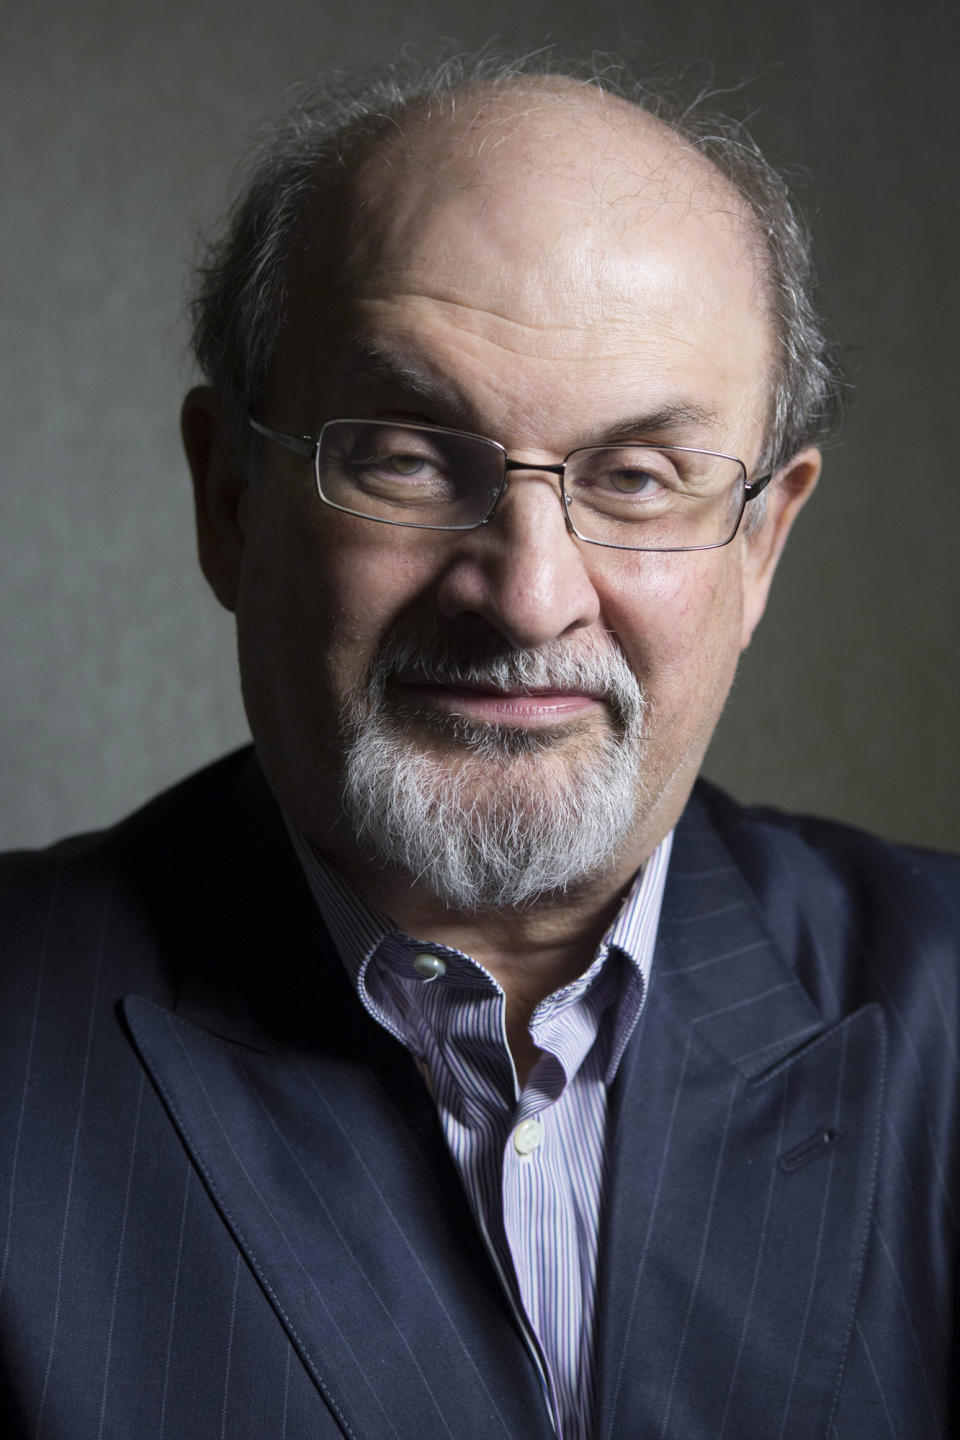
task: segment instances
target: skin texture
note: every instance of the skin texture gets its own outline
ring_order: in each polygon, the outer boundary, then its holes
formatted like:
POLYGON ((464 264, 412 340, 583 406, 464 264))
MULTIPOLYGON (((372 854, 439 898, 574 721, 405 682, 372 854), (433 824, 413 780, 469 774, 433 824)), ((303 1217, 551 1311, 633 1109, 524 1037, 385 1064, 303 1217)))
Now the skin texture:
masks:
MULTIPOLYGON (((213 392, 194 390, 184 406, 184 433, 195 481, 201 563, 221 603, 236 611, 245 701, 265 772, 287 813, 352 882, 412 934, 455 944, 488 966, 506 988, 509 1037, 521 1070, 532 1059, 525 1024, 538 999, 582 971, 635 871, 683 809, 739 660, 760 618, 782 544, 819 471, 818 452, 804 451, 774 480, 763 527, 711 552, 668 555, 621 552, 582 544, 567 531, 555 477, 536 471, 578 447, 633 438, 696 446, 740 457, 754 475, 764 440, 772 343, 755 246, 739 201, 724 181, 661 126, 623 103, 558 82, 500 95, 462 96, 453 115, 411 116, 403 131, 368 157, 355 179, 335 243, 316 215, 305 217, 291 271, 291 303, 261 419, 277 428, 310 434, 334 414, 418 419, 489 435, 532 468, 514 477, 492 524, 466 534, 432 534, 383 526, 331 511, 317 501, 310 464, 269 445, 262 479, 247 485, 213 392), (343 697, 365 677, 383 633, 399 623, 430 625, 438 614, 444 624, 489 626, 517 647, 582 644, 603 633, 622 649, 652 704, 643 801, 634 830, 605 875, 519 915, 455 914, 410 880, 363 855, 338 819, 340 768, 336 721, 343 697), (349 364, 354 343, 377 356, 377 364, 349 364)), ((510 723, 542 723, 543 704, 423 692, 419 702, 491 719, 507 705, 510 723)), ((558 697, 551 724, 570 722, 558 755, 610 722, 604 705, 577 695, 558 697)), ((410 743, 450 747, 449 764, 461 763, 451 742, 414 725, 410 743)))

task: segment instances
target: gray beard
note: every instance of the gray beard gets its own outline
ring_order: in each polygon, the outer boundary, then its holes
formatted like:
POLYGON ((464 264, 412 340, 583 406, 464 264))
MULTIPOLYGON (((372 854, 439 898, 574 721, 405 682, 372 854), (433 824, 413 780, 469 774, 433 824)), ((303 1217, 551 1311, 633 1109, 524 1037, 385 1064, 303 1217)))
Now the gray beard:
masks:
POLYGON ((468 911, 522 908, 549 894, 561 894, 610 868, 633 825, 642 789, 646 702, 641 686, 612 638, 558 642, 534 651, 517 651, 490 630, 461 627, 425 635, 390 633, 374 661, 366 691, 352 695, 343 718, 345 753, 344 812, 358 842, 389 867, 399 867, 453 908, 468 911), (611 725, 601 734, 570 724, 535 731, 406 709, 390 695, 390 683, 399 680, 515 688, 584 688, 606 699, 611 725), (425 727, 444 743, 436 752, 423 743, 425 727))

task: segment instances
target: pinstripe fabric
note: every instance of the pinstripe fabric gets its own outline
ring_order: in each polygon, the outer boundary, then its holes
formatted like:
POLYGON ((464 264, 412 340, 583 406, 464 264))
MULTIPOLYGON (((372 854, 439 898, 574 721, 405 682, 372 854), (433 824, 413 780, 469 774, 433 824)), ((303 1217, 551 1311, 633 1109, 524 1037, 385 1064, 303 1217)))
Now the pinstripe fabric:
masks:
MULTIPOLYGON (((550 1440, 550 1422, 536 1371, 472 1216, 431 1099, 407 1053, 356 1001, 256 764, 242 753, 195 777, 110 832, 0 863, 0 1432, 6 1440, 433 1440, 550 1440)), ((956 1332, 960 1197, 960 865, 830 824, 741 808, 700 785, 676 831, 658 932, 654 982, 611 1085, 596 1303, 594 1440, 948 1440, 960 1434, 956 1332), (837 1143, 810 1146, 829 1124, 837 1143)))
POLYGON ((0 1435, 16 1440, 215 1440, 257 1440, 278 1435, 284 1404, 295 1436, 342 1440, 342 1431, 324 1417, 312 1378, 297 1364, 283 1391, 290 1346, 255 1278, 245 1265, 181 1145, 170 1146, 171 1125, 117 1018, 117 998, 133 988, 170 1004, 171 992, 158 976, 156 935, 147 935, 120 866, 105 864, 93 841, 82 841, 43 857, 5 858, 6 885, 0 915, 0 1435))
POLYGON ((593 960, 578 980, 547 997, 534 1011, 529 1032, 542 1053, 521 1091, 506 1040, 504 991, 484 968, 461 952, 407 937, 356 895, 292 828, 290 833, 315 898, 348 973, 369 1013, 415 1055, 436 1103, 444 1134, 477 1224, 537 1364, 561 1440, 586 1440, 593 1433, 595 1313, 599 1228, 602 1205, 608 1089, 644 1005, 672 842, 672 831, 648 860, 593 960), (414 970, 413 959, 423 952, 440 958, 446 968, 441 979, 425 981, 414 970), (513 1139, 538 1124, 542 1138, 530 1153, 520 1153, 513 1139))

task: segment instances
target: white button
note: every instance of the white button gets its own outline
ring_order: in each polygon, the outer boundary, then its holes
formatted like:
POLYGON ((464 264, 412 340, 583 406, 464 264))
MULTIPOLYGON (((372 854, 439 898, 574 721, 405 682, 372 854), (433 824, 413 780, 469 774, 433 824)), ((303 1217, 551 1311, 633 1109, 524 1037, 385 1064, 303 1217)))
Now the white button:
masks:
POLYGON ((440 957, 432 953, 424 952, 416 955, 413 960, 413 967, 424 981, 432 981, 444 975, 446 971, 446 962, 440 957))
POLYGON ((543 1126, 539 1119, 534 1119, 523 1120, 516 1128, 513 1135, 514 1146, 519 1155, 525 1157, 533 1153, 541 1144, 543 1137, 543 1126))

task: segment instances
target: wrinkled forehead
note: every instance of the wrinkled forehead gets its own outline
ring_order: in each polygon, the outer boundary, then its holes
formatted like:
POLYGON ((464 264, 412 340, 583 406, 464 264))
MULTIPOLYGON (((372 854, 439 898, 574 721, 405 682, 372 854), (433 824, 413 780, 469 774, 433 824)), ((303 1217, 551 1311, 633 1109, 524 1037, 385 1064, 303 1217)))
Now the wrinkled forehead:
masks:
POLYGON ((522 328, 525 344, 560 359, 597 346, 616 354, 619 333, 633 341, 639 324, 666 335, 699 325, 750 339, 750 368, 767 376, 771 341, 760 247, 743 199, 713 165, 664 124, 622 100, 570 82, 539 81, 503 94, 477 89, 410 112, 375 143, 339 196, 334 230, 327 205, 306 218, 290 275, 290 296, 303 297, 302 314, 318 313, 310 298, 322 287, 331 330, 342 333, 356 324, 356 310, 415 296, 486 318, 477 324, 522 328))

